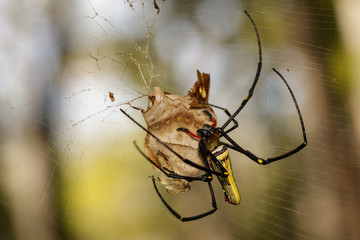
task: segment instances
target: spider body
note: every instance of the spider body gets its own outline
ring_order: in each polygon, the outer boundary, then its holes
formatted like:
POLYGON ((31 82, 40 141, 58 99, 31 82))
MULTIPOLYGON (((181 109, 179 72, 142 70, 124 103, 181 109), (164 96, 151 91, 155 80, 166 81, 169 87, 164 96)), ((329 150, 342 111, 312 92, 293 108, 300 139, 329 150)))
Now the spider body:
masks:
POLYGON ((199 139, 199 150, 203 159, 207 161, 206 162, 208 167, 215 172, 223 173, 227 176, 216 175, 222 187, 225 197, 225 201, 231 204, 236 205, 240 204, 240 195, 233 176, 231 162, 229 154, 228 149, 225 145, 220 144, 220 136, 219 129, 215 127, 216 125, 216 119, 208 112, 205 109, 204 111, 210 118, 213 122, 212 125, 204 124, 202 128, 199 128, 195 134, 191 132, 185 128, 178 128, 178 131, 184 131, 192 137, 199 139))
POLYGON ((229 117, 225 123, 220 127, 216 127, 217 123, 215 119, 208 111, 204 111, 209 117, 213 124, 205 124, 196 130, 196 134, 184 127, 177 128, 177 131, 181 131, 198 140, 198 147, 202 160, 202 164, 195 163, 191 159, 185 158, 165 143, 158 137, 140 124, 123 110, 121 110, 124 114, 180 160, 181 162, 204 172, 201 176, 191 176, 179 174, 165 167, 160 166, 144 153, 140 149, 135 143, 136 147, 143 156, 164 174, 169 178, 185 180, 189 182, 196 181, 201 181, 207 183, 211 197, 212 205, 211 209, 203 213, 193 216, 187 217, 183 217, 172 208, 161 195, 156 185, 155 178, 153 177, 153 184, 156 192, 163 203, 170 212, 178 219, 182 221, 191 221, 203 218, 213 213, 217 210, 217 205, 211 182, 213 178, 212 175, 216 175, 222 186, 225 196, 226 201, 235 205, 240 203, 240 196, 238 191, 232 174, 230 158, 228 152, 228 148, 241 153, 257 164, 264 165, 287 158, 303 149, 307 144, 307 138, 304 124, 300 109, 293 92, 285 79, 274 67, 273 70, 285 84, 290 94, 296 109, 302 132, 303 142, 291 150, 277 156, 268 158, 260 157, 250 151, 243 148, 227 134, 237 128, 238 124, 235 118, 251 99, 260 76, 262 65, 262 56, 260 38, 257 28, 254 21, 248 13, 244 11, 251 22, 254 28, 257 37, 259 60, 258 58, 257 68, 254 79, 246 97, 242 101, 236 111, 232 114, 225 108, 210 104, 201 99, 197 103, 203 104, 223 110, 225 114, 229 117), (227 142, 220 141, 221 138, 225 138, 227 142), (231 122, 234 125, 227 129, 227 128, 231 122))

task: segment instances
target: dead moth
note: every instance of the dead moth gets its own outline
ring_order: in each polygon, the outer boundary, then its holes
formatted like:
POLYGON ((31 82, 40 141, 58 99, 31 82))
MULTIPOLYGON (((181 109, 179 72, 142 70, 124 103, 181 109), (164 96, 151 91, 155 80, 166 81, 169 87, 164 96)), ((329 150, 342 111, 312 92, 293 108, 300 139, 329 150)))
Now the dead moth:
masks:
MULTIPOLYGON (((141 110, 147 126, 148 130, 160 139, 167 145, 183 157, 199 165, 204 166, 199 151, 199 141, 186 134, 176 129, 181 128, 186 128, 193 132, 195 132, 205 124, 212 124, 212 120, 204 112, 206 109, 215 119, 216 116, 212 108, 204 103, 208 101, 210 81, 210 74, 200 73, 197 69, 198 78, 193 87, 186 96, 173 95, 162 91, 159 87, 154 87, 154 93, 150 97, 152 105, 146 110, 141 110)), ((155 163, 159 166, 170 170, 178 174, 188 176, 192 176, 200 170, 185 163, 151 136, 147 134, 145 139, 144 148, 146 155, 155 163)), ((188 181, 182 179, 170 178, 161 172, 160 180, 162 185, 171 193, 187 192, 190 188, 188 181)))

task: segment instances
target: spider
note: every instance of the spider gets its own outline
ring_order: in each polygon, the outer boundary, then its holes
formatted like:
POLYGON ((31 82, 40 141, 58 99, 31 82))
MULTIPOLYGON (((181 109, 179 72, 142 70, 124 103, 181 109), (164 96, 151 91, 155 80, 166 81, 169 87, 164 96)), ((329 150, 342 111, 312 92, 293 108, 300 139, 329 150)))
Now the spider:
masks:
POLYGON ((138 151, 149 161, 169 178, 179 179, 183 179, 189 182, 196 181, 207 182, 210 193, 212 204, 212 209, 198 215, 187 217, 183 217, 172 208, 165 200, 160 193, 156 185, 154 176, 152 178, 154 187, 157 194, 168 210, 178 219, 184 222, 200 219, 214 213, 217 209, 216 201, 213 189, 211 183, 213 179, 212 175, 216 175, 222 186, 223 191, 225 195, 225 200, 231 204, 236 205, 240 203, 240 195, 235 184, 232 174, 230 158, 228 152, 228 148, 234 150, 243 154, 256 163, 262 165, 266 165, 276 161, 284 159, 298 152, 307 145, 307 138, 304 124, 300 109, 293 92, 284 77, 274 68, 272 69, 280 78, 286 86, 291 96, 297 111, 302 130, 303 142, 295 148, 285 153, 278 156, 267 158, 259 157, 250 151, 243 148, 236 143, 228 134, 239 126, 235 119, 251 98, 260 75, 262 66, 262 55, 260 37, 255 23, 247 11, 244 12, 251 22, 257 37, 258 49, 258 64, 255 77, 246 97, 242 101, 236 111, 232 114, 226 109, 215 105, 203 102, 205 104, 223 110, 228 117, 227 121, 220 127, 216 127, 217 123, 214 117, 208 111, 204 110, 204 113, 208 115, 213 124, 206 124, 194 133, 184 127, 176 129, 185 133, 194 138, 199 140, 199 151, 202 158, 204 166, 196 164, 190 160, 183 157, 167 145, 135 120, 122 109, 120 109, 125 115, 185 163, 204 172, 204 174, 197 176, 186 176, 180 175, 166 168, 160 166, 155 163, 134 143, 138 151), (224 137, 229 143, 219 141, 224 137), (230 128, 226 129, 232 121, 233 124, 230 128))

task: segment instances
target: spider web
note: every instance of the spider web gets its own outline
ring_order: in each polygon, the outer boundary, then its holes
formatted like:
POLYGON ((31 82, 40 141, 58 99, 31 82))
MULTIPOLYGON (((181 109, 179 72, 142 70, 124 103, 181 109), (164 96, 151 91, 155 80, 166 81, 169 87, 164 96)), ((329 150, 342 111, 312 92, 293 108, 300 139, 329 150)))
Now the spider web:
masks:
MULTIPOLYGON (((359 51, 357 41, 360 30, 356 17, 360 6, 343 1, 333 4, 329 1, 209 1, 156 1, 158 8, 154 8, 154 1, 83 0, 71 2, 38 0, 29 2, 17 1, 1 1, 0 25, 2 30, 0 59, 1 63, 0 100, 2 117, 0 121, 1 136, 0 187, 0 227, 1 239, 301 239, 360 239, 359 178, 359 152, 360 118, 357 107, 360 86, 356 80, 359 51), (141 145, 146 134, 119 112, 120 106, 144 125, 141 113, 129 106, 146 108, 148 93, 156 86, 174 94, 185 95, 196 80, 196 68, 211 75, 210 97, 209 102, 229 109, 233 113, 247 93, 256 71, 258 54, 255 33, 243 10, 250 12, 259 30, 263 51, 263 69, 253 97, 237 118, 240 126, 230 134, 241 146, 263 157, 275 156, 295 148, 302 142, 300 124, 290 95, 285 86, 270 68, 274 67, 284 75, 294 92, 302 112, 310 144, 304 150, 289 158, 266 166, 258 166, 241 154, 230 151, 235 178, 242 198, 240 206, 233 206, 225 203, 220 185, 214 180, 218 211, 206 218, 188 223, 181 223, 170 214, 158 198, 148 177, 155 173, 132 145, 134 139, 141 145), (113 94, 115 102, 109 96, 109 91, 113 94)), ((211 201, 206 184, 192 182, 192 189, 186 194, 172 195, 162 192, 172 207, 185 216, 192 216, 211 209, 211 201)), ((228 119, 222 111, 216 111, 220 124, 228 119)))

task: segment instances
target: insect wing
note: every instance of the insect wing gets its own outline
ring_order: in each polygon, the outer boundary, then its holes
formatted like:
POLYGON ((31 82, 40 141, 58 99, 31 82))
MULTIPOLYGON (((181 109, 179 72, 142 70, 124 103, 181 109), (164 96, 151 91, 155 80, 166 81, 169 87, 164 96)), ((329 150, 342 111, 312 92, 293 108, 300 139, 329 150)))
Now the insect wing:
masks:
POLYGON ((210 85, 210 74, 204 73, 200 73, 199 69, 198 71, 197 69, 197 75, 198 79, 194 84, 191 90, 192 91, 188 91, 189 97, 190 95, 193 99, 193 100, 190 105, 194 108, 207 106, 205 105, 207 104, 203 104, 208 102, 210 85))

